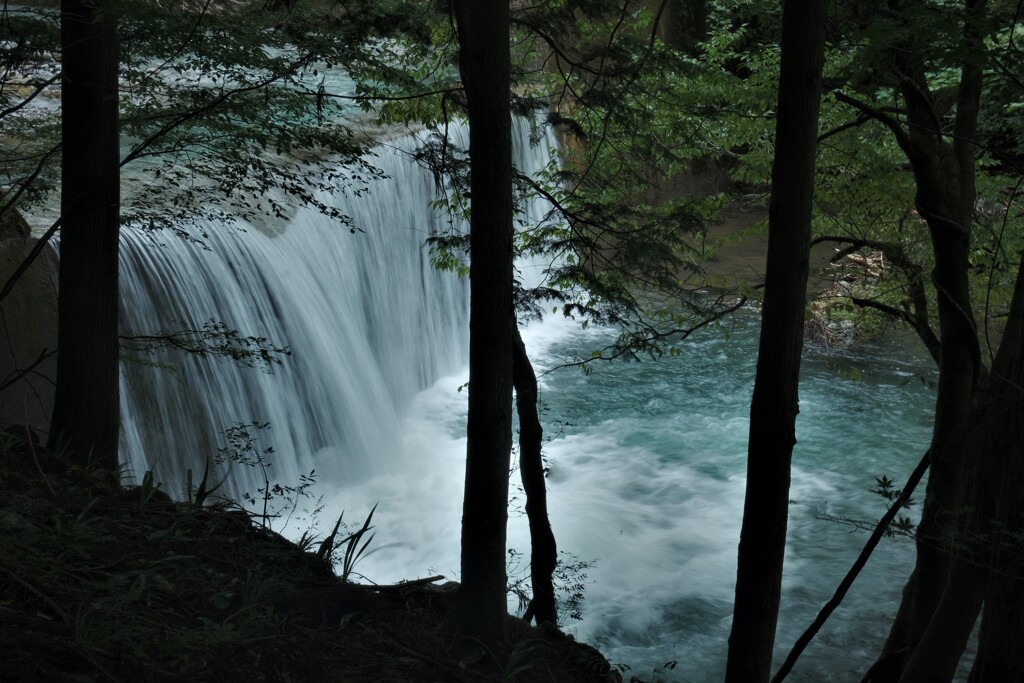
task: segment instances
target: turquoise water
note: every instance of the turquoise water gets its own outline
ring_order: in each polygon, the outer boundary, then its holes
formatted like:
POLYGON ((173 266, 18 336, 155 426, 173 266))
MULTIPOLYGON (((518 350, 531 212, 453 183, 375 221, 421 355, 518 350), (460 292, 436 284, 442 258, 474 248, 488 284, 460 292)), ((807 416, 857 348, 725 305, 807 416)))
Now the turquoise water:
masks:
MULTIPOLYGON (((588 571, 582 622, 566 621, 566 627, 644 680, 711 682, 723 676, 735 576, 735 561, 744 491, 748 414, 757 347, 758 317, 749 311, 734 319, 728 336, 712 330, 689 339, 681 356, 655 362, 598 364, 588 376, 575 367, 552 370, 541 378, 551 521, 561 550, 596 563, 588 571)), ((807 350, 803 364, 798 441, 794 456, 791 516, 776 657, 777 664, 830 595, 866 541, 866 534, 820 517, 827 515, 875 520, 884 512, 884 500, 868 491, 883 473, 901 483, 917 463, 930 437, 932 363, 905 340, 829 355, 807 350), (860 371, 861 380, 846 379, 852 367, 860 371)), ((464 373, 443 379, 417 396, 403 422, 407 452, 396 472, 341 491, 329 504, 358 510, 378 500, 379 537, 389 539, 360 569, 378 581, 438 572, 457 577, 465 414, 464 373)), ((884 540, 844 603, 802 657, 790 681, 858 681, 879 650, 913 561, 913 543, 904 537, 884 540)), ((581 329, 563 320, 528 328, 524 336, 539 372, 603 346, 607 332, 581 329)), ((526 552, 530 544, 518 494, 513 501, 509 546, 526 552)))
MULTIPOLYGON (((289 346, 293 354, 271 374, 165 351, 122 369, 122 449, 134 474, 153 469, 165 488, 180 496, 187 469, 199 471, 233 422, 270 421, 260 445, 276 449, 272 475, 287 486, 315 467, 324 501, 319 532, 345 510, 345 520, 360 522, 376 503, 373 550, 356 569, 372 581, 390 582, 440 573, 457 580, 465 453, 467 316, 465 282, 432 269, 422 240, 448 224, 428 207, 436 192, 432 176, 409 158, 412 137, 379 149, 377 161, 386 172, 365 195, 332 199, 366 231, 356 234, 302 208, 245 231, 209 225, 211 251, 173 240, 163 243, 126 231, 122 244, 123 331, 137 335, 197 326, 211 318, 289 346)), ((525 328, 524 339, 541 378, 551 521, 561 549, 589 562, 582 621, 564 624, 642 680, 720 681, 726 651, 743 496, 749 404, 757 346, 758 316, 749 310, 731 321, 729 335, 707 330, 686 341, 683 355, 657 362, 598 364, 590 375, 557 365, 600 348, 613 333, 554 318, 525 328)), ((931 364, 909 343, 887 343, 850 353, 807 353, 804 365, 782 611, 777 642, 780 659, 842 577, 867 537, 821 515, 877 520, 885 502, 868 491, 883 473, 901 483, 916 464, 929 438, 931 404, 931 364), (846 378, 855 367, 861 380, 846 378)), ((877 653, 914 558, 911 541, 887 538, 841 609, 803 657, 791 680, 856 682, 877 653)), ((516 165, 529 171, 545 167, 553 142, 530 147, 528 127, 519 126, 516 165)), ((523 553, 530 547, 521 497, 514 490, 508 544, 523 553)), ((232 492, 256 491, 262 480, 237 467, 226 486, 232 492)), ((298 538, 309 524, 297 514, 283 530, 298 538)))
MULTIPOLYGON (((559 517, 578 517, 560 537, 580 555, 598 557, 588 614, 580 633, 600 643, 614 660, 630 665, 637 676, 654 678, 654 670, 671 661, 679 664, 657 676, 666 680, 710 680, 721 678, 730 621, 736 550, 744 487, 749 403, 755 367, 759 318, 749 313, 734 320, 728 337, 713 330, 690 339, 681 357, 652 362, 596 366, 591 376, 565 369, 546 376, 544 396, 550 421, 565 421, 565 435, 547 446, 552 465, 553 523, 558 534, 559 517), (592 497, 580 491, 581 480, 589 480, 592 497)), ((926 384, 934 375, 930 361, 895 342, 841 354, 806 353, 803 365, 797 447, 794 453, 791 517, 777 653, 779 661, 840 580, 867 537, 820 516, 876 519, 884 510, 884 500, 868 492, 879 474, 903 481, 928 444, 933 393, 926 384), (861 381, 848 380, 851 367, 859 370, 861 381)), ((908 539, 888 539, 881 546, 843 608, 800 661, 793 680, 857 680, 877 652, 914 555, 908 539)), ((559 356, 586 356, 599 339, 573 339, 547 345, 541 364, 553 364, 559 356)))

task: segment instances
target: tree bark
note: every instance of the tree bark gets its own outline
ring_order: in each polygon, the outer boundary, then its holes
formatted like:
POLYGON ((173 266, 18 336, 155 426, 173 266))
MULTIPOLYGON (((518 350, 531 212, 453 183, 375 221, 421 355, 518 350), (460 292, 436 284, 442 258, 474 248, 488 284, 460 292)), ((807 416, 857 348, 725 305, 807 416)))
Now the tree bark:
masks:
MULTIPOLYGON (((965 59, 961 74, 952 145, 945 140, 926 77, 921 39, 909 25, 903 41, 892 50, 901 79, 901 88, 907 111, 907 132, 899 140, 914 173, 916 188, 915 207, 928 226, 934 257, 932 280, 936 288, 940 354, 935 422, 930 449, 930 473, 917 534, 917 562, 879 662, 887 662, 871 675, 870 681, 923 680, 906 677, 923 674, 922 666, 934 669, 954 655, 958 660, 981 603, 970 584, 981 579, 967 566, 954 569, 954 560, 942 540, 958 534, 973 473, 971 447, 976 391, 983 372, 968 278, 970 238, 976 196, 974 143, 981 90, 981 69, 974 56, 981 47, 980 23, 986 0, 966 0, 964 34, 965 59), (946 592, 953 589, 972 593, 947 598, 941 623, 934 618, 946 592), (913 657, 929 628, 933 628, 921 653, 913 657), (904 675, 904 668, 911 657, 916 658, 913 670, 904 675)), ((890 3, 895 12, 902 11, 902 2, 890 3)))
POLYGON ((969 678, 970 683, 1013 683, 1024 681, 1024 648, 1020 642, 1024 630, 1024 550, 1020 541, 1024 534, 1024 397, 1024 263, 1019 267, 1008 322, 993 367, 987 403, 990 411, 978 432, 988 431, 991 461, 979 499, 991 519, 984 562, 989 571, 977 656, 969 678))
POLYGON ((735 607, 729 643, 726 678, 727 683, 758 683, 769 678, 779 605, 789 503, 790 468, 798 407, 798 385, 806 301, 818 114, 820 105, 826 12, 824 1, 800 2, 788 0, 783 5, 782 51, 771 201, 769 209, 769 244, 759 352, 751 410, 745 503, 739 549, 735 607))
POLYGON ((538 386, 535 372, 527 354, 524 343, 517 327, 515 331, 514 382, 520 429, 520 470, 526 501, 525 505, 531 536, 531 581, 533 596, 524 616, 528 623, 533 618, 537 624, 557 622, 557 611, 552 577, 557 564, 557 545, 548 519, 546 488, 542 457, 542 444, 543 432, 538 413, 538 386))
POLYGON ((699 56, 699 44, 707 39, 708 35, 707 25, 709 12, 706 0, 648 0, 646 4, 653 13, 661 10, 661 20, 658 29, 659 37, 668 45, 694 56, 699 56))
POLYGON ((119 420, 118 299, 119 173, 118 100, 118 48, 114 18, 102 15, 92 4, 78 0, 64 0, 61 4, 62 75, 62 123, 61 234, 58 285, 58 347, 56 391, 49 441, 50 448, 66 448, 71 455, 113 473, 117 471, 119 420))
POLYGON ((1024 439, 1024 348, 1024 270, 1020 268, 1005 332, 991 370, 976 390, 969 437, 970 495, 960 515, 965 518, 950 552, 951 561, 945 588, 928 625, 910 655, 899 681, 906 683, 951 680, 982 605, 986 601, 986 617, 972 680, 1010 681, 1024 678, 1024 655, 1021 651, 1020 632, 1012 629, 1024 623, 1021 617, 1021 569, 1024 565, 1019 533, 1023 527, 1021 451, 1024 439))
POLYGON ((468 649, 494 663, 503 662, 508 644, 506 553, 507 507, 512 430, 512 392, 514 315, 513 300, 513 221, 510 94, 509 7, 507 0, 456 0, 453 5, 460 45, 459 63, 468 106, 471 172, 470 359, 467 463, 462 525, 462 581, 448 625, 464 652, 468 649))

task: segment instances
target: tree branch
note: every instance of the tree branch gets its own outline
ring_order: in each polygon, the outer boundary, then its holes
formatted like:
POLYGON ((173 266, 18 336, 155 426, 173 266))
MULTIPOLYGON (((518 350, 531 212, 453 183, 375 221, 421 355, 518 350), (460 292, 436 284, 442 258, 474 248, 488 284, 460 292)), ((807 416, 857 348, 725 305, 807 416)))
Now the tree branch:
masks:
POLYGON ((906 288, 912 304, 913 310, 896 308, 873 300, 850 297, 856 305, 873 308, 905 321, 914 329, 936 363, 940 359, 941 344, 930 324, 928 313, 928 302, 924 287, 924 278, 921 266, 909 258, 902 246, 897 243, 834 235, 827 235, 812 239, 811 247, 824 242, 836 242, 850 245, 851 249, 867 248, 881 251, 888 261, 903 272, 907 278, 906 288))
POLYGON ((847 95, 841 91, 837 90, 832 93, 837 100, 851 106, 859 111, 864 115, 881 123, 889 129, 895 137, 900 148, 909 156, 917 153, 907 132, 899 121, 881 110, 847 95))
POLYGON ((672 337, 678 337, 681 342, 702 328, 706 327, 739 310, 747 301, 746 296, 740 296, 738 300, 733 304, 713 312, 689 328, 681 328, 659 329, 651 323, 642 321, 636 322, 646 334, 637 333, 620 337, 618 341, 605 347, 599 355, 584 359, 559 364, 543 372, 540 376, 565 367, 585 367, 596 361, 610 362, 624 356, 634 357, 645 348, 672 337))
POLYGON ((862 113, 853 120, 840 125, 823 133, 818 136, 817 141, 819 144, 831 137, 852 128, 859 127, 871 119, 872 118, 863 113, 862 113))
MULTIPOLYGON (((163 137, 187 122, 214 109, 236 95, 260 90, 281 79, 281 73, 277 73, 259 82, 240 88, 225 91, 207 105, 185 112, 163 126, 143 141, 121 160, 119 168, 142 156, 145 151, 163 137)), ((47 231, 42 235, 29 253, 0 290, 0 301, 6 298, 18 280, 27 270, 43 250, 48 242, 61 226, 62 218, 58 217, 47 231)), ((290 64, 289 70, 293 70, 311 59, 308 55, 290 64)), ((23 190, 24 185, 4 207, 5 211, 23 190)), ((44 158, 28 182, 38 175, 46 159, 44 158)), ((51 155, 60 149, 59 144, 47 154, 51 155)))
POLYGON ((49 159, 61 150, 61 146, 59 142, 42 155, 34 170, 20 182, 18 188, 13 194, 0 208, 0 216, 13 208, 20 197, 34 181, 42 171, 49 159))
POLYGON ((56 353, 56 351, 50 351, 44 348, 37 359, 31 363, 28 367, 21 370, 12 371, 0 384, 0 392, 4 391, 10 386, 33 372, 42 362, 56 353))
POLYGON ((771 679, 771 683, 781 683, 791 671, 799 657, 833 612, 837 609, 867 561, 894 519, 910 498, 930 464, 930 452, 926 452, 909 478, 901 494, 882 517, 856 560, 836 590, 833 596, 823 607, 812 623, 798 639, 775 676, 771 679))
POLYGON ((934 361, 938 365, 940 358, 941 345, 938 338, 929 325, 919 326, 919 322, 911 312, 904 308, 897 308, 872 299, 867 299, 851 296, 851 302, 860 307, 875 309, 893 317, 904 321, 914 329, 925 345, 934 361))
POLYGON ((16 112, 26 106, 36 98, 43 90, 56 82, 60 77, 62 73, 58 72, 42 83, 33 84, 36 89, 33 93, 26 97, 20 102, 0 112, 0 118, 16 112))

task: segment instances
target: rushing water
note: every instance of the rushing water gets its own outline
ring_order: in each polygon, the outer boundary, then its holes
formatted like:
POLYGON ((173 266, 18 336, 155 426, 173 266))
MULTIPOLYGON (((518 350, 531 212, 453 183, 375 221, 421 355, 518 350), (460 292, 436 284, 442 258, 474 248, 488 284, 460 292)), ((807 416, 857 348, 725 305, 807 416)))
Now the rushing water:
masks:
MULTIPOLYGON (((721 680, 729 628, 737 542, 745 481, 746 438, 757 343, 757 316, 746 315, 736 319, 730 337, 711 331, 691 340, 683 357, 652 363, 605 367, 588 376, 561 372, 547 380, 543 399, 558 409, 552 417, 571 423, 566 436, 551 443, 553 516, 564 547, 599 558, 582 634, 603 644, 611 658, 631 665, 642 678, 652 677, 654 668, 678 661, 665 680, 721 680)), ((876 519, 884 509, 880 498, 868 492, 876 474, 902 479, 918 460, 928 440, 930 391, 916 378, 929 370, 890 347, 841 358, 805 358, 793 475, 791 515, 777 656, 781 657, 834 589, 866 538, 820 516, 876 519), (862 382, 843 378, 851 366, 861 370, 862 382)), ((800 662, 795 681, 857 680, 877 652, 913 556, 909 541, 896 539, 884 542, 842 610, 800 662)), ((548 344, 542 355, 549 364, 567 349, 584 352, 589 345, 579 338, 548 344)))
MULTIPOLYGON (((412 138, 394 147, 381 147, 374 161, 390 178, 373 182, 369 199, 340 197, 356 232, 312 210, 298 209, 286 222, 251 225, 240 221, 231 227, 206 225, 205 245, 125 231, 122 252, 122 334, 135 335, 201 328, 207 320, 221 321, 245 335, 259 335, 292 351, 272 372, 164 352, 126 364, 122 375, 123 449, 136 473, 152 468, 172 491, 184 487, 186 467, 201 472, 205 456, 215 454, 224 430, 236 423, 270 422, 270 430, 258 433, 260 448, 274 446, 273 473, 282 483, 297 482, 299 474, 314 469, 339 482, 387 470, 402 452, 400 414, 413 395, 464 362, 468 322, 464 283, 452 276, 434 272, 423 240, 447 225, 427 204, 434 199, 433 180, 404 154, 416 144, 412 138)), ((237 467, 231 487, 236 494, 262 485, 260 472, 237 467)))
MULTIPOLYGON (((122 377, 123 449, 135 474, 153 468, 166 488, 181 496, 187 468, 197 472, 223 442, 222 431, 236 422, 269 421, 271 428, 259 434, 261 448, 274 446, 272 476, 287 485, 315 467, 324 499, 321 530, 343 510, 356 522, 377 502, 373 551, 356 569, 379 583, 436 573, 457 577, 464 447, 467 312, 464 282, 432 270, 422 240, 445 222, 427 207, 434 193, 433 179, 401 153, 383 147, 376 162, 392 179, 374 184, 366 197, 342 199, 341 206, 365 232, 352 234, 315 214, 299 210, 282 226, 209 227, 208 250, 167 237, 162 245, 144 235, 126 233, 123 246, 123 328, 130 335, 201 326, 209 318, 291 347, 292 354, 270 374, 217 361, 161 352, 144 363, 125 363, 122 377)), ((709 331, 690 339, 682 356, 656 362, 602 365, 586 376, 577 369, 555 369, 541 377, 551 521, 561 549, 595 563, 589 570, 583 621, 566 624, 644 680, 701 681, 722 678, 743 496, 748 407, 756 355, 758 315, 748 311, 733 320, 729 334, 709 331)), ((838 583, 866 537, 822 516, 876 519, 884 509, 882 499, 868 492, 879 474, 903 481, 927 444, 932 393, 920 379, 930 377, 929 364, 893 344, 849 354, 805 357, 778 651, 781 656, 838 583), (855 366, 861 379, 846 379, 855 366)), ((880 645, 912 560, 912 546, 905 538, 884 541, 845 604, 800 661, 793 681, 857 681, 880 645)), ((609 331, 585 330, 559 319, 526 328, 525 341, 539 371, 600 347, 609 331)), ((532 149, 522 134, 517 155, 520 168, 537 168, 548 159, 547 143, 532 149)), ((236 466, 230 486, 236 494, 263 485, 260 472, 236 466)), ((516 498, 510 530, 510 545, 526 552, 528 531, 516 498)))
MULTIPOLYGON (((750 312, 737 318, 728 338, 712 331, 690 340, 682 357, 653 362, 599 366, 589 376, 569 367, 546 374, 542 381, 551 520, 560 548, 597 564, 589 570, 583 622, 566 624, 644 680, 687 681, 722 680, 729 627, 737 545, 744 489, 749 402, 756 354, 758 317, 750 312)), ((930 367, 893 344, 855 354, 805 359, 793 479, 791 517, 777 657, 781 657, 833 591, 867 537, 823 516, 875 519, 884 511, 884 501, 869 491, 877 474, 902 480, 918 461, 928 440, 931 392, 921 380, 930 378, 930 367), (845 379, 852 367, 863 373, 860 381, 845 379)), ((339 493, 332 505, 363 510, 379 499, 391 526, 381 534, 387 539, 360 569, 378 580, 397 580, 410 571, 453 573, 457 567, 460 471, 464 450, 465 403, 458 389, 464 374, 444 378, 417 396, 404 425, 411 456, 401 477, 383 477, 339 493)), ((801 660, 792 681, 857 681, 877 654, 914 556, 910 540, 896 538, 884 540, 846 601, 801 660)), ((601 331, 584 332, 563 323, 527 329, 526 342, 539 368, 550 368, 602 345, 601 331)), ((521 516, 513 519, 509 544, 526 551, 529 532, 521 516)))

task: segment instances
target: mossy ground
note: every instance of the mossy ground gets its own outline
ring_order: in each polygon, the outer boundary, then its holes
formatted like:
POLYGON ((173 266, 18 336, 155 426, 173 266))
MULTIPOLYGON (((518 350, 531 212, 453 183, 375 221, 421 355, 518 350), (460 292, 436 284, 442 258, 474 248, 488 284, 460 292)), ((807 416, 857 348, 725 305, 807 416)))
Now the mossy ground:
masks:
POLYGON ((222 683, 237 681, 606 681, 619 679, 597 652, 549 628, 535 629, 512 617, 512 657, 501 672, 459 662, 439 628, 451 604, 455 584, 368 586, 341 581, 323 560, 254 522, 245 512, 230 504, 203 506, 175 503, 146 489, 111 483, 9 434, 0 456, 0 681, 216 681, 222 683))

